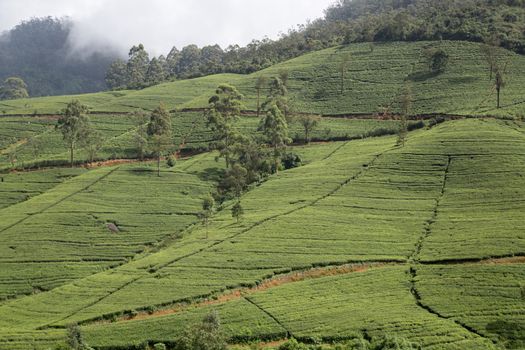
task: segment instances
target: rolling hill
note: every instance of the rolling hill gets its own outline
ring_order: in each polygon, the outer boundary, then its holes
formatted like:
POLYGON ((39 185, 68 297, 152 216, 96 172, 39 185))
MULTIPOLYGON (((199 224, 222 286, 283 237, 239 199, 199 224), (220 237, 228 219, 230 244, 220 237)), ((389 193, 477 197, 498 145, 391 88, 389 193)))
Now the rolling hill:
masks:
POLYGON ((394 136, 314 145, 295 149, 307 160, 307 165, 279 173, 241 197, 246 217, 237 224, 227 210, 230 203, 212 219, 208 236, 195 214, 198 200, 208 189, 218 166, 212 154, 203 154, 182 162, 173 170, 164 169, 162 180, 156 181, 153 169, 141 164, 121 165, 65 174, 68 179, 41 190, 45 193, 1 210, 2 294, 11 298, 0 303, 0 343, 2 349, 44 349, 63 338, 63 327, 72 322, 79 322, 89 343, 99 349, 132 348, 146 341, 171 343, 184 326, 213 309, 218 311, 231 342, 294 337, 306 341, 317 339, 324 342, 378 337, 382 334, 395 334, 420 343, 426 349, 492 349, 495 344, 521 344, 524 324, 523 298, 525 241, 523 222, 525 132, 520 122, 483 119, 451 121, 411 133, 405 147, 396 146, 394 136), (122 230, 115 234, 107 230, 106 223, 116 223, 122 230))
POLYGON ((481 45, 476 43, 452 41, 435 42, 415 42, 378 43, 372 52, 366 43, 337 47, 310 53, 250 75, 223 74, 162 84, 139 91, 117 91, 71 96, 63 96, 5 101, 0 102, 0 114, 57 114, 71 99, 77 99, 90 107, 93 112, 128 112, 139 109, 153 110, 161 100, 172 109, 199 108, 207 107, 208 98, 220 83, 229 83, 236 86, 245 96, 247 109, 256 110, 256 100, 255 81, 258 75, 272 77, 284 70, 289 72, 289 90, 294 110, 299 112, 328 115, 353 114, 373 114, 381 111, 383 107, 390 106, 393 112, 399 111, 399 97, 401 89, 407 80, 412 87, 414 104, 413 114, 499 115, 508 116, 523 112, 523 87, 525 83, 525 57, 502 49, 499 54, 501 64, 506 66, 505 79, 507 83, 502 93, 502 109, 497 110, 493 82, 489 80, 489 68, 480 49, 481 45), (423 57, 423 50, 430 46, 444 50, 449 56, 449 63, 444 73, 436 75, 429 74, 428 65, 423 57), (341 93, 340 64, 346 55, 350 57, 343 92, 341 93))
POLYGON ((525 121, 525 62, 523 56, 501 49, 498 56, 506 67, 501 109, 496 109, 495 93, 479 43, 441 41, 407 43, 353 44, 314 52, 249 75, 224 74, 163 84, 138 91, 120 91, 0 102, 0 346, 2 350, 49 350, 64 342, 67 325, 78 323, 87 342, 97 350, 137 350, 160 341, 171 346, 184 329, 214 309, 218 312, 229 345, 243 348, 291 338, 329 348, 335 343, 368 342, 386 335, 405 338, 427 349, 522 349, 525 345, 525 199, 525 121), (284 70, 289 74, 288 86, 293 110, 301 113, 322 115, 311 145, 303 145, 303 129, 297 120, 290 121, 291 151, 304 159, 301 166, 273 174, 240 196, 245 213, 240 222, 231 217, 232 199, 223 203, 206 226, 201 219, 202 201, 215 187, 226 166, 208 146, 214 140, 202 112, 219 83, 233 83, 245 96, 246 112, 235 125, 240 134, 257 136, 259 120, 252 113, 256 108, 255 80, 261 75, 271 78, 284 70), (173 168, 163 164, 160 178, 152 161, 138 161, 133 139, 139 118, 131 112, 153 110, 162 100, 172 110, 173 152, 183 152, 173 168), (88 154, 78 151, 76 168, 63 168, 68 154, 55 127, 58 112, 74 98, 91 107, 91 122, 105 141, 95 163, 86 165, 88 154), (401 91, 408 83, 412 88, 414 106, 406 145, 397 144, 398 121, 376 115, 385 107, 399 113, 401 91), (430 74, 422 52, 431 45, 449 54, 448 66, 442 74, 430 74), (342 91, 340 66, 345 56, 350 58, 342 91))

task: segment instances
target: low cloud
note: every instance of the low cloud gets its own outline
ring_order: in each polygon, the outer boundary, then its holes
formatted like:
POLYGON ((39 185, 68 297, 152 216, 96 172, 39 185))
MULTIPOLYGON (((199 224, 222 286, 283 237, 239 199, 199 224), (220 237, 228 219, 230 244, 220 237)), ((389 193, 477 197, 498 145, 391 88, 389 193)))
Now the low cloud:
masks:
POLYGON ((103 49, 116 48, 123 57, 132 45, 142 42, 148 51, 153 55, 166 54, 174 44, 179 48, 192 43, 200 46, 218 43, 224 48, 231 44, 245 45, 252 39, 260 39, 264 37, 277 38, 280 32, 285 32, 291 27, 322 16, 324 11, 334 0, 164 0, 45 0, 1 0, 0 5, 0 23, 4 26, 0 30, 7 30, 21 20, 33 17, 52 16, 60 17, 69 16, 74 24, 69 40, 74 52, 87 54, 103 49))

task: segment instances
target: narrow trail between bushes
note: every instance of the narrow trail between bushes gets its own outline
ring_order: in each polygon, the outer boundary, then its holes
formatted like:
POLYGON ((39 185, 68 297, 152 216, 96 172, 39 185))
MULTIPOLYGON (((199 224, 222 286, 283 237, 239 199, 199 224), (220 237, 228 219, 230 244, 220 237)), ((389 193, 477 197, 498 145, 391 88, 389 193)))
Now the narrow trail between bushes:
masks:
MULTIPOLYGON (((82 306, 65 317, 61 317, 60 322, 72 317, 106 299, 115 293, 124 288, 151 275, 151 273, 156 273, 182 260, 210 250, 223 243, 243 235, 264 224, 283 217, 312 206, 333 195, 349 184, 362 177, 370 170, 380 157, 389 152, 398 148, 393 146, 377 154, 371 156, 366 167, 360 169, 340 183, 328 192, 309 202, 281 213, 270 216, 258 221, 254 222, 249 226, 233 234, 218 240, 209 242, 200 248, 186 254, 161 263, 151 268, 150 274, 142 275, 118 288, 102 296, 96 301, 87 305, 82 306)), ((201 296, 201 298, 211 298, 216 297, 217 299, 212 301, 208 300, 197 302, 191 305, 205 305, 222 303, 235 298, 240 298, 242 294, 251 291, 241 288, 239 288, 222 295, 224 289, 211 290, 206 296, 201 296)), ((149 306, 164 308, 162 310, 152 314, 141 312, 136 316, 131 319, 140 319, 154 317, 178 312, 186 308, 187 304, 177 301, 173 301, 174 308, 166 308, 166 304, 152 305, 149 306)), ((445 191, 448 173, 452 158, 448 156, 448 161, 444 170, 443 181, 440 195, 436 201, 436 207, 433 213, 432 219, 426 224, 430 226, 431 222, 436 219, 439 202, 445 191)), ((411 264, 417 258, 425 237, 430 234, 430 230, 425 230, 422 237, 410 259, 411 264)), ((267 288, 285 283, 294 282, 296 278, 288 278, 280 279, 276 277, 276 282, 267 282, 263 285, 267 288)), ((325 157, 324 160, 329 159, 340 150, 345 147, 348 143, 344 143, 325 157)), ((455 264, 472 263, 478 263, 482 260, 476 261, 469 259, 450 262, 455 264)), ((87 319, 82 321, 83 324, 101 322, 99 317, 87 319)), ((523 260, 509 260, 512 256, 500 257, 505 258, 506 263, 519 263, 523 260)), ((372 261, 368 264, 391 264, 393 261, 372 261)), ((410 261, 398 261, 393 264, 401 265, 405 265, 410 261)), ((54 325, 58 322, 56 320, 43 327, 54 325)), ((104 316, 116 315, 119 313, 112 313, 104 316)), ((262 286, 260 286, 254 291, 260 291, 262 286)), ((122 317, 122 321, 130 318, 128 317, 122 317)), ((355 261, 354 264, 363 263, 368 263, 355 261)), ((351 268, 349 272, 354 272, 351 268)), ((346 264, 351 263, 347 261, 346 264)), ((493 259, 490 260, 494 263, 493 259)))
POLYGON ((497 342, 485 336, 478 331, 474 328, 456 319, 450 318, 443 315, 423 302, 420 294, 417 288, 417 281, 416 283, 417 275, 417 268, 413 266, 409 269, 410 279, 410 291, 414 299, 417 306, 429 313, 441 319, 453 322, 459 327, 465 330, 469 333, 476 337, 482 338, 492 342, 494 344, 498 343, 497 342))
MULTIPOLYGON (((223 294, 211 296, 203 300, 192 303, 182 303, 176 304, 171 307, 151 312, 140 312, 133 316, 128 316, 120 317, 117 321, 130 321, 150 319, 182 312, 191 308, 217 305, 235 300, 244 299, 253 304, 255 303, 249 299, 249 295, 260 292, 287 284, 294 283, 311 279, 316 279, 324 277, 366 272, 370 270, 384 267, 398 265, 395 263, 371 262, 369 263, 360 263, 335 265, 321 268, 312 268, 279 275, 262 281, 254 287, 243 287, 230 290, 223 294)), ((101 321, 93 323, 106 323, 105 321, 101 321)), ((267 312, 258 306, 262 311, 267 312)))
MULTIPOLYGON (((141 311, 133 315, 122 316, 117 318, 117 322, 124 322, 146 320, 179 313, 196 308, 223 304, 232 301, 242 299, 250 299, 250 295, 262 292, 288 284, 300 282, 312 279, 361 273, 391 267, 406 267, 410 268, 411 278, 410 282, 411 292, 414 296, 418 305, 428 311, 429 308, 425 306, 421 303, 421 299, 415 287, 416 270, 412 271, 413 265, 409 262, 376 261, 364 262, 357 262, 345 262, 338 265, 333 264, 323 267, 313 267, 276 275, 260 282, 255 287, 242 287, 231 289, 220 294, 214 293, 205 298, 191 302, 187 302, 175 303, 171 306, 162 308, 153 312, 149 311, 141 311)), ((525 264, 525 256, 521 257, 513 257, 493 258, 485 259, 474 262, 470 260, 445 265, 504 265, 525 264)), ((81 324, 105 324, 111 321, 88 321, 81 324)), ((428 264, 422 263, 421 267, 428 264)), ((253 303, 253 299, 248 301, 253 303)), ((448 319, 445 317, 441 316, 441 318, 448 319)))
MULTIPOLYGON (((149 273, 156 273, 165 268, 179 261, 209 250, 225 242, 233 239, 250 231, 259 226, 271 221, 291 214, 312 206, 334 194, 350 183, 356 180, 365 174, 380 157, 386 153, 395 149, 395 146, 373 156, 365 168, 361 169, 354 174, 343 181, 336 187, 332 190, 306 204, 278 214, 270 216, 255 222, 248 227, 236 233, 229 236, 210 243, 201 248, 187 254, 180 256, 151 268, 149 273)), ((106 299, 121 289, 130 284, 126 282, 124 286, 103 296, 95 302, 81 307, 59 320, 55 320, 39 328, 45 328, 58 322, 63 321, 74 316, 90 307, 95 305, 99 302, 106 299)), ((149 276, 149 274, 137 277, 132 283, 136 282, 149 276)), ((212 295, 221 291, 213 290, 208 294, 212 295)), ((332 156, 337 152, 332 152, 325 160, 332 156)), ((83 321, 85 323, 96 320, 91 319, 83 321)), ((337 149, 340 150, 342 146, 337 149)))
POLYGON ((419 261, 419 256, 421 252, 425 239, 431 235, 432 231, 432 226, 435 222, 437 218, 440 204, 445 194, 447 182, 448 181, 449 171, 453 159, 449 154, 447 157, 448 159, 444 170, 441 187, 441 191, 435 200, 435 205, 433 209, 431 217, 426 221, 424 227, 423 232, 417 243, 413 253, 409 258, 410 261, 417 262, 419 261))

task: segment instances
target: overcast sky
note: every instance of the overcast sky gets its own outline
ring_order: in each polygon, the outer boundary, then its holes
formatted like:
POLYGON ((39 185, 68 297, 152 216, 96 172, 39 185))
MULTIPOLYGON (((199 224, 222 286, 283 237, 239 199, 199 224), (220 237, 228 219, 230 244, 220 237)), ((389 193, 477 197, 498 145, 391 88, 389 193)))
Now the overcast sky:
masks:
POLYGON ((0 32, 9 29, 24 19, 46 16, 70 16, 75 24, 72 37, 80 50, 100 44, 115 45, 124 53, 134 44, 142 42, 148 51, 156 55, 168 52, 174 44, 179 48, 192 43, 200 46, 217 43, 224 48, 231 44, 245 45, 254 38, 261 39, 265 36, 275 39, 280 32, 286 32, 289 28, 323 16, 323 10, 336 0, 0 0, 0 32))

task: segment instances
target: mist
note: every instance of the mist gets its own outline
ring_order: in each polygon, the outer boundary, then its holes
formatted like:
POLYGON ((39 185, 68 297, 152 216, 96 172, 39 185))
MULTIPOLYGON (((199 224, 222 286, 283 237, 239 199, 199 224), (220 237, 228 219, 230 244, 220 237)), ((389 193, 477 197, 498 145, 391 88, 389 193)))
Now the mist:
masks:
POLYGON ((0 31, 7 30, 25 19, 44 16, 69 17, 73 25, 68 41, 73 53, 83 55, 108 50, 117 51, 119 55, 125 56, 132 45, 143 43, 150 54, 154 55, 167 54, 172 46, 182 47, 189 44, 196 44, 200 46, 218 44, 224 48, 232 44, 245 45, 253 39, 260 39, 267 37, 274 39, 292 27, 323 16, 323 12, 334 0, 191 0, 74 0, 1 0, 0 5, 0 31))

